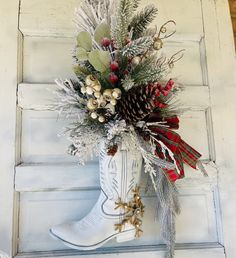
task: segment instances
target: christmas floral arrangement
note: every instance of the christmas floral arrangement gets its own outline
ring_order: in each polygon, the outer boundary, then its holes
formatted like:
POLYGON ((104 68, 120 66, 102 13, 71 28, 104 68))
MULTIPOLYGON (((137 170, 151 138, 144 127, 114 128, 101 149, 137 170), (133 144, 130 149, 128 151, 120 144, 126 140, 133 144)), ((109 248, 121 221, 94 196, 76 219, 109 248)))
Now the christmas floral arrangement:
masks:
POLYGON ((157 15, 157 8, 151 4, 142 10, 138 10, 140 0, 121 0, 117 1, 107 0, 85 0, 76 13, 76 23, 78 27, 77 43, 73 52, 74 64, 74 71, 77 78, 73 80, 56 80, 58 100, 55 108, 68 116, 76 117, 72 123, 66 128, 66 133, 71 143, 69 147, 69 153, 78 157, 79 162, 83 164, 90 158, 98 154, 100 141, 106 139, 107 155, 115 156, 123 134, 129 135, 127 139, 135 145, 142 155, 144 164, 144 172, 149 175, 157 196, 157 209, 159 218, 161 222, 161 230, 162 236, 169 249, 170 258, 173 254, 175 238, 174 216, 179 213, 179 207, 177 191, 174 182, 184 177, 184 163, 196 169, 201 155, 184 141, 174 130, 179 129, 179 120, 178 116, 182 109, 175 100, 175 97, 181 89, 169 75, 175 64, 182 56, 182 51, 177 52, 169 58, 160 53, 166 39, 174 34, 175 21, 168 21, 160 27, 153 27, 149 26, 157 15))

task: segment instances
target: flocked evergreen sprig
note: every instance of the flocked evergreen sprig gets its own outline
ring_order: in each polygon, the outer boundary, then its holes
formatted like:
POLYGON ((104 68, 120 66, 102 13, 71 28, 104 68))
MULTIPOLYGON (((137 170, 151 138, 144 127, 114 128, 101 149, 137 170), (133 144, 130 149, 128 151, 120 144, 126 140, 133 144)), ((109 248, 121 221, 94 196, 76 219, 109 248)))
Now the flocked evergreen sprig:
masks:
POLYGON ((129 25, 129 31, 132 31, 132 39, 136 39, 142 36, 143 36, 143 34, 147 28, 153 21, 155 18, 157 14, 158 10, 154 5, 148 5, 148 6, 144 8, 145 9, 141 11, 136 14, 135 15, 132 19, 129 25))
POLYGON ((162 223, 162 235, 168 247, 168 258, 174 257, 174 242, 175 238, 174 217, 179 212, 177 194, 173 181, 184 177, 183 162, 195 168, 201 155, 184 142, 173 130, 179 128, 179 120, 177 116, 182 109, 174 99, 179 89, 174 82, 168 75, 174 67, 174 64, 182 58, 184 51, 179 51, 169 58, 161 55, 160 51, 165 44, 165 39, 173 35, 176 30, 170 27, 175 26, 175 22, 171 20, 160 26, 150 27, 158 12, 154 5, 150 5, 138 12, 140 0, 83 0, 81 6, 76 11, 75 21, 78 28, 75 48, 73 52, 74 70, 77 80, 57 80, 57 100, 53 108, 68 116, 72 114, 75 118, 73 123, 67 126, 65 133, 71 142, 68 152, 72 155, 76 155, 80 163, 84 164, 87 159, 98 153, 100 141, 106 140, 107 151, 108 155, 115 155, 121 141, 126 141, 128 145, 133 145, 142 154, 144 162, 144 171, 149 174, 157 195, 158 213, 162 223))

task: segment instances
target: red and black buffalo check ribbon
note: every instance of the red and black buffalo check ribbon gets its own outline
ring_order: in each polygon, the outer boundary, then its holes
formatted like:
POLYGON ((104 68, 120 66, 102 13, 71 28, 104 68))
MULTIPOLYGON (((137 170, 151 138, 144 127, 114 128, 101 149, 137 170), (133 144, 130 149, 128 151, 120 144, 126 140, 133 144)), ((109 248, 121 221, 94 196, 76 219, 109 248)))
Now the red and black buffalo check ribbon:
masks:
MULTIPOLYGON (((180 135, 173 131, 167 128, 160 126, 151 126, 149 128, 152 133, 157 140, 160 141, 173 153, 176 164, 178 168, 178 169, 173 170, 169 170, 165 169, 171 181, 175 181, 180 178, 184 177, 184 168, 183 164, 185 163, 192 167, 192 168, 196 169, 197 162, 201 156, 201 154, 194 149, 184 141, 181 139, 180 135)), ((156 155, 160 157, 160 158, 164 158, 164 154, 161 150, 161 146, 157 142, 156 155)), ((168 153, 165 154, 167 160, 171 162, 173 162, 173 161, 168 153)))

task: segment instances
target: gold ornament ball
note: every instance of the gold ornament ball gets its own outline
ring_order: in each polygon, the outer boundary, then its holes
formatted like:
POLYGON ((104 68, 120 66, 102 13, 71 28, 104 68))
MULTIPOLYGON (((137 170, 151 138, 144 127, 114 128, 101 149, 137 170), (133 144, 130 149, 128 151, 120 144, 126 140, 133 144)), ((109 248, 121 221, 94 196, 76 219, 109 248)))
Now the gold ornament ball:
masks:
POLYGON ((117 104, 117 100, 113 98, 110 100, 111 105, 115 106, 117 104))
POLYGON ((99 115, 98 120, 100 123, 104 123, 105 121, 105 117, 104 116, 100 116, 99 115))
POLYGON ((93 119, 97 119, 98 116, 96 112, 92 112, 91 115, 92 120, 93 119))
POLYGON ((86 87, 82 86, 84 87, 81 87, 81 93, 84 94, 86 93, 86 87))
POLYGON ((120 99, 121 97, 122 92, 121 91, 119 88, 115 88, 112 92, 112 97, 116 99, 120 99))
POLYGON ((132 64, 136 66, 137 65, 141 62, 141 58, 138 56, 134 57, 132 60, 132 64))
POLYGON ((95 84, 97 80, 96 79, 93 75, 88 75, 85 80, 85 82, 87 86, 91 86, 95 84))
POLYGON ((103 96, 106 101, 110 101, 112 97, 112 89, 107 89, 103 92, 103 96))
POLYGON ((94 95, 98 100, 101 96, 101 92, 100 91, 96 91, 94 94, 94 95))
POLYGON ((167 30, 166 27, 162 27, 161 29, 161 33, 166 33, 167 30))
POLYGON ((97 80, 96 84, 95 84, 92 86, 95 91, 101 91, 101 85, 97 80))
POLYGON ((96 110, 98 106, 98 102, 97 101, 93 99, 89 99, 87 103, 87 106, 89 110, 96 110))
POLYGON ((161 39, 156 39, 153 44, 153 48, 156 50, 160 50, 163 46, 163 43, 161 39))
POLYGON ((92 95, 93 93, 93 88, 89 86, 86 87, 86 92, 88 95, 92 95))

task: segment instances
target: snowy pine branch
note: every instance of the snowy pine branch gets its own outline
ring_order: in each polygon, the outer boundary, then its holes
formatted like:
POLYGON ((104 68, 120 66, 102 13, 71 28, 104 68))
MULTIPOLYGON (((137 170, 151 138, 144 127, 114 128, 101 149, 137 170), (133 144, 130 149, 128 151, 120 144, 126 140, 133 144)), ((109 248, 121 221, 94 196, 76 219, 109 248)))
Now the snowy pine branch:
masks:
POLYGON ((116 17, 115 28, 113 28, 113 36, 119 48, 123 48, 126 44, 126 42, 128 35, 129 31, 128 30, 129 23, 130 25, 131 17, 133 16, 134 8, 134 4, 133 0, 120 0, 120 3, 118 9, 117 15, 116 17))
POLYGON ((153 43, 153 41, 152 37, 142 37, 133 41, 129 44, 126 45, 122 50, 122 55, 127 56, 135 56, 143 54, 150 48, 153 43))
POLYGON ((156 63, 157 61, 155 56, 152 56, 146 59, 134 68, 131 72, 131 76, 136 86, 146 84, 150 82, 154 82, 159 80, 162 76, 162 74, 163 70, 161 66, 157 66, 156 63))
POLYGON ((150 23, 154 20, 157 14, 158 9, 153 5, 149 5, 143 10, 135 15, 129 25, 129 31, 131 31, 132 29, 133 39, 136 39, 143 35, 142 34, 147 28, 150 23))

